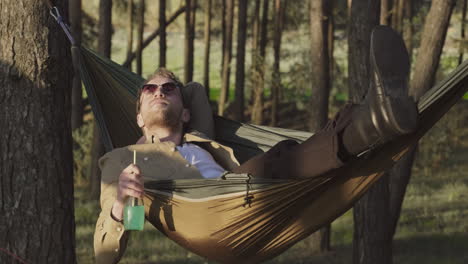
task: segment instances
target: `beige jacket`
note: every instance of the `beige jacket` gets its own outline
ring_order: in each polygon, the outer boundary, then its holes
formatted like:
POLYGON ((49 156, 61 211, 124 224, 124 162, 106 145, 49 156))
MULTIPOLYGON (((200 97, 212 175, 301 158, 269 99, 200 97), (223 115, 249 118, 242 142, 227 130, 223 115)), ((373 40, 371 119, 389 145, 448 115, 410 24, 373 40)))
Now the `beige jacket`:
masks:
MULTIPOLYGON (((102 210, 97 221, 94 237, 94 246, 96 263, 117 263, 121 258, 126 248, 128 237, 128 232, 124 231, 123 223, 116 221, 111 216, 111 210, 116 197, 119 176, 123 169, 133 162, 133 150, 136 150, 136 164, 140 168, 144 181, 152 180, 173 179, 186 179, 203 178, 196 167, 191 165, 181 156, 173 142, 157 142, 153 143, 147 142, 146 144, 134 145, 116 149, 104 155, 98 162, 102 172, 100 205, 102 210)), ((208 151, 221 166, 227 170, 231 170, 239 165, 231 148, 222 145, 210 139, 203 134, 195 131, 184 135, 184 142, 194 142, 208 151)))

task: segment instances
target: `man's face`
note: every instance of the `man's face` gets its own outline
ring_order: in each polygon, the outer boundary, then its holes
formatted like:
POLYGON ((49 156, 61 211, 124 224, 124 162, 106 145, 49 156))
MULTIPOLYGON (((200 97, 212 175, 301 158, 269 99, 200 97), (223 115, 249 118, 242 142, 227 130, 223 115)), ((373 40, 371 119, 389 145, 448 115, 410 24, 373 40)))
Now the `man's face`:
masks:
POLYGON ((148 82, 146 88, 143 88, 140 98, 140 112, 137 116, 138 125, 143 128, 164 128, 177 129, 182 128, 183 122, 188 122, 189 118, 188 110, 184 109, 181 92, 179 87, 175 87, 175 82, 169 78, 157 76, 148 82))

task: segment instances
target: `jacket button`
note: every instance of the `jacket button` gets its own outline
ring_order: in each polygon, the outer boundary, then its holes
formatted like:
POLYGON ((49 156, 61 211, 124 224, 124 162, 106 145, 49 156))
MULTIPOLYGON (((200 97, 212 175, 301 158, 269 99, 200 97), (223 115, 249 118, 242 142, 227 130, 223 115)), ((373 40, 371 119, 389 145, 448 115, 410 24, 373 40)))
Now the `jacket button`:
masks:
POLYGON ((113 251, 118 252, 120 250, 117 248, 113 251))
POLYGON ((186 168, 190 167, 190 164, 186 163, 188 164, 185 164, 185 167, 188 167, 186 168))
POLYGON ((117 227, 117 231, 119 232, 123 229, 121 227, 117 227))
POLYGON ((144 157, 144 161, 147 161, 148 159, 148 157, 144 157))

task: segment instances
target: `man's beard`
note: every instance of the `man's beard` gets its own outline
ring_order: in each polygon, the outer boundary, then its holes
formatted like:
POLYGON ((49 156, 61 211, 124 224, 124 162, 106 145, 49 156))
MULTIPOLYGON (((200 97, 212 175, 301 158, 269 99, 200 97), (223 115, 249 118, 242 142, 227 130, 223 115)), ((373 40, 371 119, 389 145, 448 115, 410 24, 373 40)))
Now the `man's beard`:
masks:
POLYGON ((182 109, 172 109, 169 107, 165 108, 159 109, 157 111, 153 112, 148 115, 148 120, 144 122, 147 123, 149 128, 150 127, 156 127, 167 128, 175 131, 176 130, 178 129, 181 121, 182 109))

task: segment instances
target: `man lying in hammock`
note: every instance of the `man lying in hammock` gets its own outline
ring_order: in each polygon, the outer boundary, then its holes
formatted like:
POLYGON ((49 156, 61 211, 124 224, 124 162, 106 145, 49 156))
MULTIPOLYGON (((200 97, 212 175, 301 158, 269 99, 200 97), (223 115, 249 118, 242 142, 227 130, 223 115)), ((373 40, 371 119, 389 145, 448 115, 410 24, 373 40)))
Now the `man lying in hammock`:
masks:
POLYGON ((152 180, 171 179, 216 178, 226 171, 237 173, 248 173, 255 177, 279 178, 283 177, 294 178, 311 177, 341 166, 348 160, 368 149, 392 139, 400 135, 412 132, 417 126, 417 109, 415 103, 408 95, 409 58, 403 42, 397 34, 387 27, 378 27, 372 32, 370 56, 375 83, 368 93, 362 105, 347 105, 322 129, 301 144, 291 141, 282 141, 265 153, 257 156, 239 165, 231 149, 216 142, 198 131, 187 131, 186 126, 190 120, 190 112, 182 95, 184 87, 173 73, 164 69, 158 69, 145 83, 140 90, 137 105, 137 122, 145 135, 139 144, 131 147, 138 152, 137 165, 133 164, 131 154, 128 148, 116 149, 102 157, 100 161, 102 173, 101 213, 97 222, 94 243, 97 263, 114 263, 119 261, 126 247, 128 235, 124 230, 122 222, 124 202, 128 197, 144 197, 144 181, 149 174, 156 175, 152 180))

